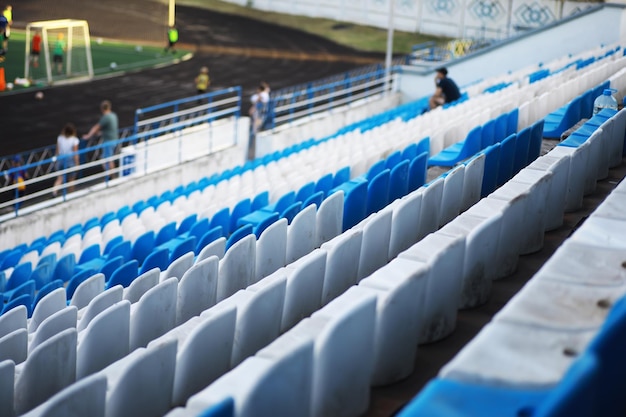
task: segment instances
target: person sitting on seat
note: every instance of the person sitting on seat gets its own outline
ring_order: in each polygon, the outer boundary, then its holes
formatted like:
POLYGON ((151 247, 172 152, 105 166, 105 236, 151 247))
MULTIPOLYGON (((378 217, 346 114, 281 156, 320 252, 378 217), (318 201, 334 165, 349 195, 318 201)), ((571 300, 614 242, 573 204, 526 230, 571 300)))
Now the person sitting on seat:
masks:
POLYGON ((445 103, 450 103, 458 100, 461 96, 459 89, 455 82, 451 79, 447 77, 448 71, 444 66, 436 69, 435 83, 436 87, 435 94, 429 98, 429 106, 431 110, 445 103))

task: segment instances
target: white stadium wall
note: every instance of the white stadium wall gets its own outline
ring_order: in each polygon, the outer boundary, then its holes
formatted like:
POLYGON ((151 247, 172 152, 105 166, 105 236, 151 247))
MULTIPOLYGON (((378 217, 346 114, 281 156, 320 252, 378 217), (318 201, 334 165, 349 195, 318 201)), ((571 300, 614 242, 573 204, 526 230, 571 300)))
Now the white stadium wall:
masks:
MULTIPOLYGON (((458 38, 477 38, 500 39, 529 29, 543 26, 591 7, 595 3, 541 0, 396 0, 394 11, 394 27, 399 30, 458 38)), ((224 0, 243 6, 247 5, 262 10, 314 17, 319 17, 384 28, 388 25, 389 0, 224 0)))

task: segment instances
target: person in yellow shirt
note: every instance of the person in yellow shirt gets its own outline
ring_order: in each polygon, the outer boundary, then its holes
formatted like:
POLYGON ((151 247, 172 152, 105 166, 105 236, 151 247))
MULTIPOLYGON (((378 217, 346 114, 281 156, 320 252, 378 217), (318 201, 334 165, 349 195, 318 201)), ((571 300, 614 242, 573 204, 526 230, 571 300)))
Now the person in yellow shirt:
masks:
POLYGON ((2 38, 3 43, 2 45, 5 52, 8 50, 8 40, 10 36, 10 28, 13 22, 12 15, 12 7, 11 5, 7 5, 3 11, 2 14, 6 20, 7 22, 6 26, 4 30, 3 39, 2 38))
POLYGON ((197 94, 203 94, 207 92, 208 87, 210 84, 210 78, 208 72, 208 67, 204 66, 200 70, 200 72, 195 79, 196 88, 197 90, 197 94))

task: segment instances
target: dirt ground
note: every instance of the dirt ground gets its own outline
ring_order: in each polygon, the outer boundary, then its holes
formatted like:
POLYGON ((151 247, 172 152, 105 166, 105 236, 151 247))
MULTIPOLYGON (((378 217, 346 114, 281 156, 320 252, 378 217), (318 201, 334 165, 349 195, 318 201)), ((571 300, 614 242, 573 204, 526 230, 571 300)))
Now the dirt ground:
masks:
MULTIPOLYGON (((194 78, 201 66, 206 65, 210 68, 211 89, 219 89, 238 85, 243 87, 246 101, 260 81, 266 80, 274 90, 334 75, 363 65, 363 58, 384 58, 378 55, 361 53, 309 34, 240 17, 199 9, 177 6, 176 20, 181 44, 196 51, 192 60, 164 68, 148 70, 88 83, 44 89, 44 100, 36 101, 33 92, 0 96, 0 155, 8 155, 53 144, 64 123, 74 122, 80 134, 85 132, 99 119, 99 102, 105 99, 111 100, 120 120, 120 127, 132 126, 135 109, 185 97, 195 94, 194 78)), ((14 12, 15 27, 24 27, 27 22, 65 17, 89 19, 91 36, 124 39, 138 39, 144 42, 158 42, 158 37, 165 44, 165 25, 162 10, 157 13, 140 13, 144 7, 162 7, 149 0, 109 0, 105 2, 90 0, 57 0, 51 5, 45 0, 46 6, 42 7, 42 0, 22 0, 14 12), (154 31, 155 26, 162 32, 162 36, 154 31)), ((24 59, 21 50, 17 59, 24 59)))

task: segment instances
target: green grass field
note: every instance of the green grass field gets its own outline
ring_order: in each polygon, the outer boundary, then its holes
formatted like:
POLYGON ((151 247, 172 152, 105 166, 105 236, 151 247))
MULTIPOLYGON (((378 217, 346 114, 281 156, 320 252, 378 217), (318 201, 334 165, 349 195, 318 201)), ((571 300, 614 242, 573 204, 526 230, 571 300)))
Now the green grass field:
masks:
MULTIPOLYGON (((91 46, 93 67, 95 76, 112 73, 119 71, 147 68, 160 64, 168 63, 180 58, 190 52, 181 50, 177 50, 176 54, 164 53, 162 47, 139 45, 116 41, 96 39, 92 38, 91 46), (115 63, 115 68, 111 69, 111 63, 115 63)), ((10 37, 6 60, 0 66, 5 68, 5 78, 7 83, 12 82, 18 77, 24 77, 25 55, 25 32, 13 30, 10 37)), ((31 77, 37 85, 47 85, 44 67, 40 62, 39 68, 31 68, 31 77)), ((65 76, 55 76, 53 80, 58 81, 65 79, 65 76)), ((43 50, 39 60, 45 59, 43 50)))

